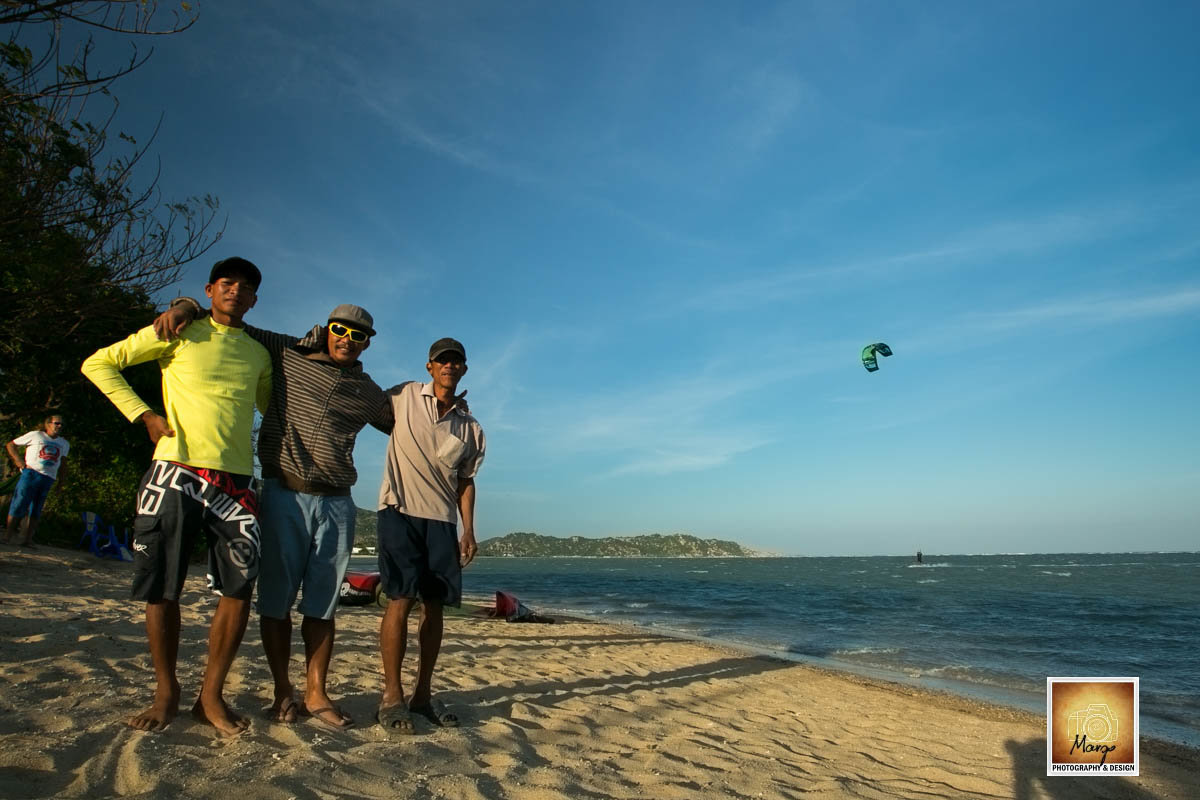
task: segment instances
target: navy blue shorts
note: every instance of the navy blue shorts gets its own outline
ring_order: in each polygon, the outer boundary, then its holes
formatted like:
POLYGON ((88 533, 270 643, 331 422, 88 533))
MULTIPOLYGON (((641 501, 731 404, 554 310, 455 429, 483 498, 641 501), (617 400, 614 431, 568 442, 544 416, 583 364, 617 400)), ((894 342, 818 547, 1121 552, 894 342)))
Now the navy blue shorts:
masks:
POLYGON ((461 572, 457 527, 452 523, 409 516, 390 507, 377 512, 378 561, 383 591, 390 599, 419 597, 426 602, 440 602, 443 606, 461 606, 461 572))

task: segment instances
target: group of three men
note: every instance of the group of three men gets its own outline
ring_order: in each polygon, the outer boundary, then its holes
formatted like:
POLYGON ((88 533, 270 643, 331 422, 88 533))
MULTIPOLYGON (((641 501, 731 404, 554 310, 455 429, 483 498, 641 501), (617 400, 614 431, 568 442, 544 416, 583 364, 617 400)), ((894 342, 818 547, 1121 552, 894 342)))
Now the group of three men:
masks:
POLYGON ((486 450, 482 429, 455 391, 467 369, 465 350, 455 339, 439 339, 428 352, 429 383, 406 382, 384 392, 363 370, 359 359, 375 334, 371 314, 356 305, 339 305, 302 339, 246 326, 242 318, 256 303, 262 273, 247 259, 228 258, 213 265, 205 291, 211 303, 207 315, 196 300, 181 297, 150 326, 86 359, 82 369, 130 421, 142 420, 156 446, 153 463, 140 482, 134 526, 134 599, 146 602, 146 624, 157 687, 152 705, 129 721, 137 730, 161 730, 179 712, 180 692, 176 669, 180 630, 180 596, 196 535, 207 537, 209 586, 220 596, 211 624, 206 668, 193 715, 228 736, 242 733, 250 722, 227 706, 221 691, 246 627, 256 578, 262 640, 275 685, 269 719, 290 724, 303 714, 340 729, 354 722, 327 694, 326 683, 335 635, 334 613, 352 547, 356 509, 349 490, 357 478, 352 452, 357 433, 368 424, 389 435, 379 506, 378 547, 382 589, 390 599, 379 631, 385 683, 377 719, 391 733, 413 734, 412 713, 451 726, 458 721, 431 693, 432 675, 442 640, 442 607, 461 603, 461 569, 475 557, 474 480, 486 450), (119 374, 126 366, 155 360, 162 369, 165 418, 153 411, 119 374), (301 587, 306 680, 302 701, 297 701, 289 673, 292 610, 301 587), (401 681, 409 614, 417 598, 422 600, 417 678, 407 699, 401 681), (255 406, 264 414, 257 447, 264 481, 261 499, 252 489, 251 432, 255 406), (463 528, 460 541, 455 521, 461 516, 463 528))

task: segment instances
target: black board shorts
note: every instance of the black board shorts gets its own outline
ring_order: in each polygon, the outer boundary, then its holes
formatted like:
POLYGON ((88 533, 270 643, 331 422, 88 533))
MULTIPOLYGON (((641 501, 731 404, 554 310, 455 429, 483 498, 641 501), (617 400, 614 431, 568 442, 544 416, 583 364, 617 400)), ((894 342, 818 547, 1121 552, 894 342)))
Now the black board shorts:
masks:
POLYGON ((260 545, 257 497, 253 489, 253 477, 156 460, 144 475, 139 488, 133 538, 134 572, 132 599, 149 602, 178 601, 186 578, 189 560, 197 535, 203 533, 208 553, 208 586, 216 594, 249 600, 259 571, 260 545))
POLYGON ((436 602, 446 606, 461 606, 461 568, 456 524, 444 521, 413 517, 389 507, 378 511, 377 537, 378 559, 382 589, 389 599, 419 597, 425 602, 436 602))

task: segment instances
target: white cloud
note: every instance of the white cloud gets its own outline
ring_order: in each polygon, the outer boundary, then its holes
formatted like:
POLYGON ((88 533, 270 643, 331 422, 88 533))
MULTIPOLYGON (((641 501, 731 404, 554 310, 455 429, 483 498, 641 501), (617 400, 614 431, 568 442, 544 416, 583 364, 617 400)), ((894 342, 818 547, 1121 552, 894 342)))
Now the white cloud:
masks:
POLYGON ((1013 220, 989 224, 933 238, 926 247, 825 265, 811 266, 803 264, 708 288, 679 300, 674 306, 689 313, 698 310, 726 312, 790 300, 808 293, 829 288, 852 288, 867 280, 904 281, 931 271, 950 269, 973 269, 1005 256, 1046 252, 1069 245, 1106 239, 1127 226, 1132 216, 1122 209, 1107 212, 1049 214, 1026 220, 1013 220))
POLYGON ((605 477, 638 474, 669 475, 674 473, 699 471, 721 466, 736 456, 753 450, 771 443, 770 439, 745 430, 726 435, 695 433, 679 437, 667 434, 658 439, 652 448, 643 447, 624 464, 610 471, 605 477))
POLYGON ((1161 293, 1138 296, 1085 296, 996 312, 975 312, 964 317, 965 325, 985 330, 1027 329, 1060 322, 1074 322, 1086 325, 1100 325, 1129 320, 1168 317, 1200 311, 1200 288, 1185 287, 1161 293))
POLYGON ((761 152, 775 142, 795 120, 800 111, 815 104, 815 94, 811 88, 797 73, 783 69, 762 67, 754 71, 743 81, 738 84, 739 99, 744 101, 745 105, 741 112, 741 117, 733 127, 734 133, 752 153, 761 152))
POLYGON ((558 431, 547 445, 557 454, 604 455, 620 463, 592 477, 605 478, 631 474, 666 474, 709 469, 725 463, 737 456, 768 444, 773 440, 751 424, 731 421, 721 408, 724 403, 757 390, 749 384, 714 378, 706 371, 661 381, 657 388, 608 392, 601 398, 558 398, 560 410, 547 409, 545 430, 558 431), (570 419, 560 425, 552 417, 565 413, 570 419))

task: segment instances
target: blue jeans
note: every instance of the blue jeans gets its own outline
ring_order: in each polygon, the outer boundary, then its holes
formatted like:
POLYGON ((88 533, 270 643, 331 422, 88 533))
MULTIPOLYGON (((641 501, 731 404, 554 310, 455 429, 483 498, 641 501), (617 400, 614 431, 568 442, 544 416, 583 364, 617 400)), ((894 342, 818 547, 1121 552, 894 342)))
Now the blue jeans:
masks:
POLYGON ((40 518, 44 504, 55 479, 29 468, 24 468, 18 481, 9 507, 8 516, 18 519, 28 516, 34 519, 40 518))
POLYGON ((258 610, 261 615, 277 619, 287 618, 302 586, 304 591, 299 610, 304 616, 328 620, 335 615, 341 584, 348 566, 354 539, 356 508, 351 496, 322 496, 297 492, 284 488, 276 479, 265 479, 259 518, 262 545, 258 589, 258 610))

